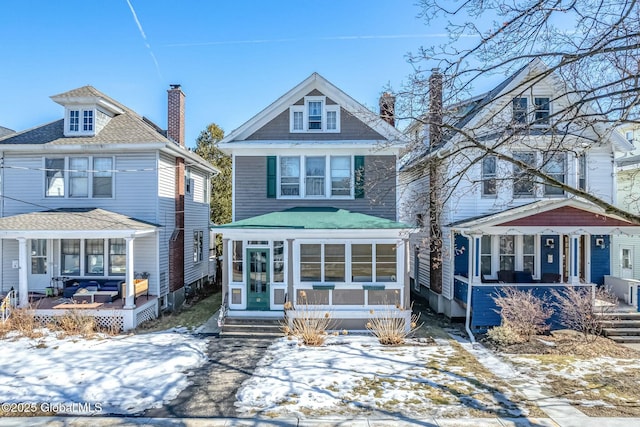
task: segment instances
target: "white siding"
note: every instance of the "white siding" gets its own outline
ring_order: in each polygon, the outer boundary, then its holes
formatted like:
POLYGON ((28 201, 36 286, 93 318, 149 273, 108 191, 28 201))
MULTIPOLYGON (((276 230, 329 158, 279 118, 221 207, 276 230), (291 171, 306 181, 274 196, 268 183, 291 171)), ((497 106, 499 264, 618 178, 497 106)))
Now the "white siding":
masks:
POLYGON ((190 195, 186 195, 185 200, 185 234, 184 238, 185 244, 185 283, 190 284, 197 280, 208 277, 209 273, 208 255, 209 241, 209 228, 210 206, 208 201, 204 202, 204 193, 205 173, 192 167, 191 170, 192 190, 190 195), (202 261, 194 262, 194 231, 202 231, 203 235, 203 257, 202 261))
POLYGON ((158 223, 163 226, 160 230, 159 241, 159 270, 161 277, 164 273, 165 279, 164 283, 160 282, 160 296, 168 294, 169 262, 169 242, 175 226, 175 159, 165 154, 161 154, 159 159, 158 176, 158 223))
POLYGON ((18 289, 19 271, 17 268, 13 268, 12 264, 13 260, 18 260, 19 255, 18 252, 18 241, 15 239, 2 239, 1 244, 2 253, 1 254, 2 261, 1 265, 2 271, 0 272, 1 276, 1 284, 0 293, 6 293, 13 287, 15 291, 18 289))
POLYGON ((155 268, 156 264, 156 239, 155 235, 142 237, 134 239, 134 253, 135 273, 149 273, 149 293, 155 295, 158 293, 158 287, 159 279, 157 276, 155 268))

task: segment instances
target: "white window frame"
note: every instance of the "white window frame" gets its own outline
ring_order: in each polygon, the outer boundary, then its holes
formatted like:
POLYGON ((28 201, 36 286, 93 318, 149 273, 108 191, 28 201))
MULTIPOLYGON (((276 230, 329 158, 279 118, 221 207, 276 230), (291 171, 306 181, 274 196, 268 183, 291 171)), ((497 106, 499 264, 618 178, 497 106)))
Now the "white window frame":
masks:
POLYGON ((513 126, 531 126, 534 128, 546 128, 550 127, 553 113, 553 98, 550 94, 542 93, 538 94, 534 93, 525 95, 525 94, 514 96, 511 101, 511 122, 513 126), (536 99, 544 99, 544 98, 548 99, 548 110, 541 110, 543 111, 547 111, 548 114, 546 123, 536 121, 536 115, 538 110, 536 104, 536 99), (527 104, 525 109, 521 110, 524 114, 524 120, 522 121, 516 120, 516 110, 514 107, 514 101, 517 99, 525 99, 527 104))
POLYGON ((54 156, 48 157, 46 156, 42 158, 43 181, 43 198, 48 199, 62 199, 90 199, 94 198, 99 199, 106 200, 115 198, 115 173, 111 171, 111 197, 98 197, 94 196, 93 183, 95 170, 93 169, 94 159, 105 158, 111 159, 112 168, 115 163, 115 158, 112 156, 78 156, 72 156, 60 157, 54 156), (71 196, 70 193, 71 180, 70 165, 72 158, 84 158, 88 159, 87 181, 88 189, 86 196, 71 196), (64 165, 62 170, 63 176, 63 190, 64 194, 59 196, 47 194, 47 160, 64 160, 64 165))
MULTIPOLYGON (((562 176, 562 180, 557 180, 566 184, 567 182, 567 152, 547 152, 542 154, 543 162, 542 169, 545 174, 551 177, 556 179, 560 176, 562 176), (556 156, 562 156, 562 161, 563 169, 562 173, 553 173, 549 172, 547 168, 550 161, 552 161, 550 157, 554 157, 556 156)), ((547 187, 555 189, 556 187, 550 186, 543 181, 542 190, 544 197, 565 197, 565 191, 561 188, 559 189, 560 193, 547 192, 547 187)))
POLYGON ((551 122, 552 108, 552 97, 548 95, 542 94, 532 95, 531 99, 532 101, 531 105, 532 107, 532 116, 531 114, 532 125, 536 128, 548 128, 551 122), (548 110, 539 110, 535 100, 539 99, 547 99, 548 110), (546 121, 539 121, 536 117, 538 111, 542 111, 546 112, 546 121))
POLYGON ((96 121, 97 113, 95 108, 91 106, 74 106, 70 107, 67 107, 65 114, 64 133, 65 136, 91 136, 95 135, 96 129, 96 121), (77 114, 77 118, 74 116, 74 123, 72 123, 72 112, 77 114), (86 125, 85 123, 85 118, 89 118, 90 120, 86 125), (85 131, 85 126, 89 128, 85 131), (87 115, 91 117, 84 117, 87 115))
POLYGON ((324 155, 320 156, 316 155, 287 155, 277 157, 277 199, 316 199, 320 200, 325 199, 340 199, 349 200, 355 198, 355 181, 353 168, 354 162, 354 155, 324 155), (310 157, 324 157, 325 161, 325 175, 324 184, 325 188, 324 195, 307 195, 306 186, 306 160, 310 157), (331 157, 349 157, 349 172, 350 190, 349 195, 332 195, 332 180, 331 157), (300 163, 298 180, 299 190, 299 195, 282 195, 282 184, 281 161, 282 157, 297 157, 300 163))
POLYGON ((314 283, 329 283, 334 284, 336 289, 358 289, 358 286, 364 286, 372 284, 384 284, 386 289, 395 289, 402 286, 401 264, 403 256, 401 257, 404 246, 398 240, 390 239, 381 239, 377 240, 371 239, 360 240, 328 239, 297 239, 294 243, 294 284, 299 287, 306 288, 311 288, 314 283), (345 245, 345 282, 324 282, 324 257, 325 251, 323 246, 327 244, 334 244, 345 245), (322 281, 316 282, 302 282, 300 272, 300 246, 308 244, 321 244, 321 273, 322 281), (352 280, 352 244, 365 244, 372 245, 372 282, 357 282, 352 280), (377 282, 376 271, 376 244, 392 245, 396 245, 396 268, 395 281, 381 282, 377 282))
POLYGON ((82 238, 78 239, 74 238, 68 239, 57 239, 57 254, 59 265, 62 266, 62 240, 79 240, 80 244, 79 263, 80 263, 78 275, 72 275, 69 277, 80 277, 103 278, 117 278, 121 279, 125 274, 109 274, 111 266, 110 253, 110 241, 117 237, 113 237, 97 238, 89 237, 87 238, 82 238), (86 262, 87 253, 86 252, 86 244, 87 240, 103 240, 103 274, 93 274, 86 271, 87 267, 86 262))
MULTIPOLYGON (((524 254, 524 240, 523 235, 512 235, 514 238, 514 271, 523 271, 524 265, 524 256, 529 254, 524 254)), ((491 245, 491 274, 495 276, 500 269, 500 235, 490 235, 492 240, 491 245)), ((540 234, 529 234, 534 236, 534 272, 532 272, 532 277, 537 280, 541 278, 541 261, 540 234)), ((487 256, 490 254, 480 254, 487 256)))
MULTIPOLYGON (((514 164, 512 170, 512 198, 535 198, 537 194, 537 189, 536 180, 534 176, 530 175, 530 179, 532 183, 532 193, 516 193, 515 189, 517 169, 521 169, 514 164)), ((515 157, 514 158, 521 154, 524 155, 533 154, 533 162, 538 165, 538 154, 534 151, 515 151, 511 154, 515 157)), ((526 176, 528 173, 524 171, 520 171, 517 176, 526 176)))
POLYGON ((497 167, 498 161, 497 156, 485 156, 481 162, 481 193, 483 197, 489 197, 493 198, 497 197, 497 167), (485 162, 489 160, 489 159, 493 159, 494 163, 493 174, 485 174, 485 162), (486 191, 486 183, 489 181, 493 181, 493 192, 491 193, 486 191))
POLYGON ((341 128, 340 111, 340 106, 336 104, 327 104, 327 100, 326 96, 304 96, 304 104, 298 105, 291 105, 289 111, 290 133, 339 133, 341 128), (320 129, 309 129, 309 102, 321 102, 321 124, 320 129), (335 128, 331 129, 328 128, 328 113, 335 113, 335 128), (295 117, 296 113, 302 113, 302 129, 295 128, 295 117))
POLYGON ((201 230, 193 230, 193 260, 194 264, 201 263, 204 259, 204 232, 201 230))

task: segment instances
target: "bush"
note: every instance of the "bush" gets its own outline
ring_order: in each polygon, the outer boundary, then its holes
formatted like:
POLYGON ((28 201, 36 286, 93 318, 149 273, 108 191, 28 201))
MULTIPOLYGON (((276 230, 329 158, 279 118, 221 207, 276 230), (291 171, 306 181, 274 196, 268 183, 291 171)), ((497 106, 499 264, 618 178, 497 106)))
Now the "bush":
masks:
POLYGON ((35 317, 34 310, 30 308, 14 308, 11 313, 10 317, 6 321, 2 328, 3 335, 10 331, 15 331, 21 336, 29 338, 37 338, 43 336, 43 334, 41 330, 42 326, 38 320, 35 317))
POLYGON ((378 340, 383 345, 399 345, 404 343, 407 337, 418 329, 422 325, 418 325, 420 314, 411 314, 409 327, 407 329, 406 320, 398 315, 405 310, 398 305, 395 309, 386 309, 380 312, 369 311, 373 316, 365 326, 378 340))
POLYGON ((77 310, 67 310, 64 314, 56 318, 53 327, 67 335, 79 335, 85 338, 92 338, 99 329, 94 317, 86 315, 77 310))
POLYGON ((520 337, 523 342, 529 342, 532 336, 545 332, 550 328, 546 323, 553 313, 553 309, 547 307, 544 300, 533 295, 532 290, 526 291, 518 290, 512 287, 506 287, 501 290, 501 293, 493 297, 493 300, 500 309, 498 312, 501 317, 501 325, 520 337))
POLYGON ((337 323, 332 317, 330 312, 320 311, 308 302, 306 292, 300 291, 300 304, 295 308, 291 302, 285 303, 285 320, 282 329, 285 334, 298 337, 305 345, 312 346, 320 346, 324 344, 328 335, 329 330, 336 329, 337 323))
POLYGON ((487 332, 487 338, 494 342, 496 344, 500 346, 507 346, 515 344, 520 344, 527 341, 523 337, 512 328, 507 325, 502 325, 491 328, 487 332))
POLYGON ((590 287, 583 287, 577 288, 568 285, 563 292, 559 292, 555 289, 552 293, 555 299, 554 305, 559 310, 561 323, 568 328, 580 332, 586 342, 592 342, 596 340, 598 336, 602 334, 603 324, 603 315, 613 310, 617 303, 617 298, 610 288, 602 287, 597 287, 594 292, 590 287))

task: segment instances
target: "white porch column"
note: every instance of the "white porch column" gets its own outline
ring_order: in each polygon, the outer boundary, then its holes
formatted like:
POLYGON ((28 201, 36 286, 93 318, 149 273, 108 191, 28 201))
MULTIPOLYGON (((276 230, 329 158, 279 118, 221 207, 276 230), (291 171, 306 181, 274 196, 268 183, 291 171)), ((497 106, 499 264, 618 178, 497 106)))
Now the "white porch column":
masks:
POLYGON ((126 295, 122 296, 125 298, 125 302, 124 309, 130 309, 135 308, 135 297, 134 274, 134 267, 133 246, 134 238, 130 237, 125 237, 126 251, 126 295))
MULTIPOLYGON (((404 238, 401 242, 400 261, 399 259, 400 273, 402 274, 403 286, 403 306, 407 309, 411 308, 410 293, 410 247, 408 238, 404 238)), ((398 279, 400 276, 398 274, 398 279)))
POLYGON ((570 273, 569 276, 569 284, 576 285, 580 284, 579 272, 580 270, 580 236, 576 235, 569 235, 569 258, 570 262, 569 269, 570 273))
POLYGON ((28 263, 27 240, 26 238, 18 238, 19 248, 19 274, 18 291, 17 289, 19 295, 18 304, 19 307, 27 307, 29 302, 28 295, 28 263))
POLYGON ((229 238, 222 238, 222 249, 223 253, 222 260, 222 265, 220 270, 222 273, 221 281, 222 293, 222 303, 224 306, 226 302, 227 309, 231 301, 230 302, 229 282, 229 277, 230 275, 229 270, 230 258, 232 255, 231 249, 229 245, 229 238))
POLYGON ((471 272, 470 283, 476 284, 480 284, 482 282, 481 277, 481 265, 480 261, 481 245, 481 234, 471 234, 469 240, 469 264, 471 272))

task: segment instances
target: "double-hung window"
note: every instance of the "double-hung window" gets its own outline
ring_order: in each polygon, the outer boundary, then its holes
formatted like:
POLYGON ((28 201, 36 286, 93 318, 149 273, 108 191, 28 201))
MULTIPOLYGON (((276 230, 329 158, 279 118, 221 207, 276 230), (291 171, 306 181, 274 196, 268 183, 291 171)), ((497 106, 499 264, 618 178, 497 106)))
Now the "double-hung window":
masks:
POLYGON ((203 236, 203 231, 193 231, 193 259, 194 263, 199 262, 203 260, 204 245, 203 236))
POLYGON ((93 183, 92 182, 93 198, 111 198, 113 191, 113 159, 109 157, 107 158, 98 157, 93 159, 93 175, 92 177, 93 183))
POLYGON ((534 100, 535 113, 534 114, 534 125, 540 125, 545 126, 549 124, 550 108, 550 101, 548 97, 535 97, 534 100))
POLYGON ((47 158, 45 161, 45 195, 48 197, 65 197, 65 158, 57 158, 53 159, 47 158))
POLYGON ((308 109, 308 130, 322 130, 323 102, 319 101, 311 101, 307 103, 308 109))
POLYGON ((587 154, 583 153, 577 156, 577 162, 578 188, 581 190, 586 190, 586 180, 587 176, 586 166, 587 168, 586 159, 586 155, 587 154))
POLYGON ((500 270, 515 270, 515 236, 511 235, 500 235, 499 238, 499 264, 500 270))
POLYGON ((280 194, 283 196, 300 196, 300 157, 280 157, 280 194))
MULTIPOLYGON (((513 170, 513 196, 534 196, 535 185, 533 176, 525 171, 517 165, 514 165, 513 170)), ((518 160, 526 165, 535 165, 535 161, 536 157, 534 152, 513 152, 513 159, 518 160)))
POLYGON ((480 266, 481 274, 486 275, 492 275, 492 236, 488 235, 481 235, 481 241, 480 266))
POLYGON ((351 196, 351 173, 352 169, 351 164, 351 156, 331 156, 330 160, 331 178, 331 196, 351 196))
POLYGON ((80 276, 80 239, 61 239, 61 251, 60 249, 61 256, 61 273, 66 276, 80 276))
POLYGON ((326 157, 306 157, 305 180, 305 196, 325 196, 325 181, 326 157))
POLYGON ((88 132, 92 132, 94 128, 93 127, 94 125, 93 110, 84 110, 83 113, 83 131, 88 132))
POLYGON ((482 159, 482 194, 485 196, 496 196, 496 172, 497 160, 495 156, 487 156, 482 159))
MULTIPOLYGON (((545 153, 543 157, 543 170, 545 174, 561 183, 565 183, 566 167, 566 158, 565 153, 545 153)), ((564 194, 564 190, 557 186, 545 184, 544 187, 544 195, 560 195, 564 194)))
POLYGON ((104 275, 104 239, 85 239, 85 275, 104 275))
POLYGON ((525 97, 515 97, 512 102, 512 122, 516 124, 527 124, 528 120, 528 99, 525 97))
POLYGON ((69 197, 88 197, 89 193, 88 180, 89 182, 88 173, 88 158, 84 157, 75 157, 69 159, 69 165, 70 169, 69 174, 69 197))

